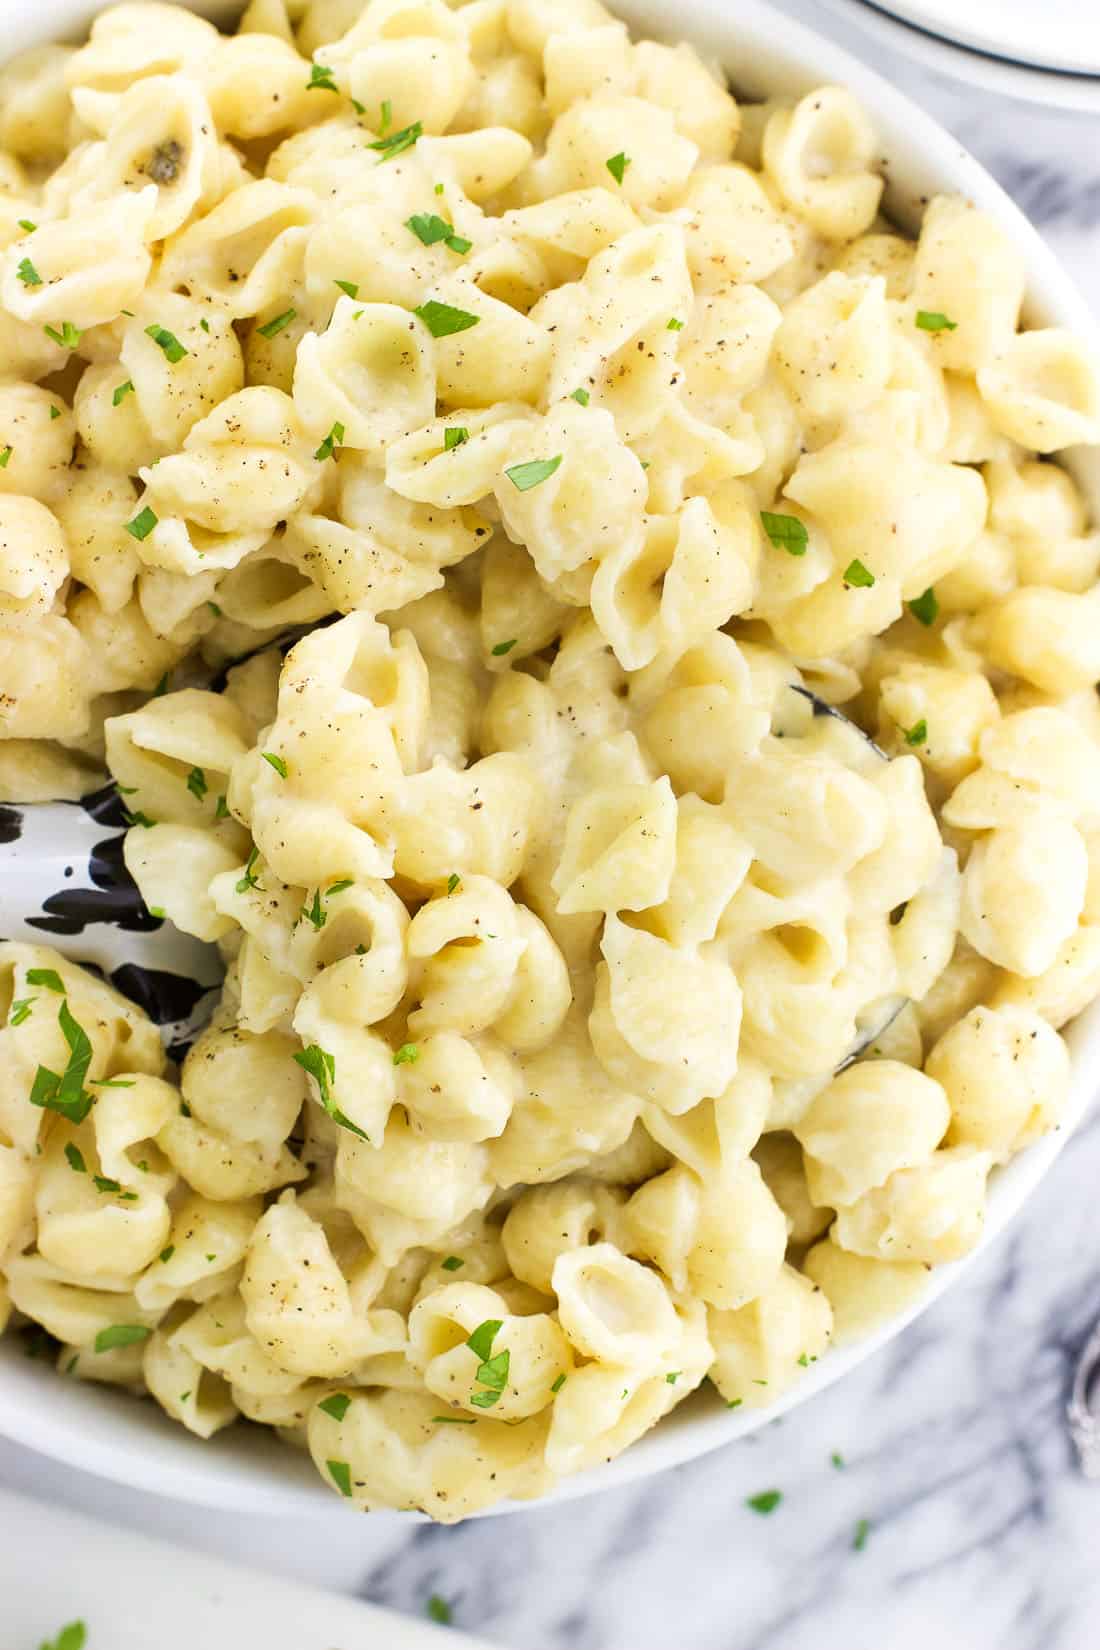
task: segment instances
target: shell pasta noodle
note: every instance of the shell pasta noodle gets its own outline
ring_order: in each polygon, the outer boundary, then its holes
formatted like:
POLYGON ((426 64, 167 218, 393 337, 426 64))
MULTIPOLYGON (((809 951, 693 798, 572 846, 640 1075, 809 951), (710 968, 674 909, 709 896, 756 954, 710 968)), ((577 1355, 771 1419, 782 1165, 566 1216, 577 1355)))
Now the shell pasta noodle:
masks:
POLYGON ((708 1380, 726 1406, 769 1407, 829 1351, 917 1301, 931 1271, 979 1241, 989 1177, 1063 1118, 1071 1075, 1061 1028, 1100 993, 1100 545, 1062 450, 1100 442, 1100 362, 1067 330, 1021 328, 1023 261, 1001 228, 961 198, 932 198, 914 241, 884 217, 876 134, 844 87, 745 106, 691 47, 636 39, 596 0, 253 0, 232 37, 182 8, 125 2, 101 12, 85 44, 32 52, 0 69, 0 787, 10 801, 79 796, 112 776, 130 811, 124 858, 149 907, 222 953, 226 981, 213 1018, 177 1065, 142 1011, 51 946, 0 942, 0 1328, 45 1338, 65 1376, 144 1393, 202 1440, 246 1417, 310 1453, 331 1491, 361 1508, 421 1509, 445 1522, 539 1494, 626 1449, 708 1380))

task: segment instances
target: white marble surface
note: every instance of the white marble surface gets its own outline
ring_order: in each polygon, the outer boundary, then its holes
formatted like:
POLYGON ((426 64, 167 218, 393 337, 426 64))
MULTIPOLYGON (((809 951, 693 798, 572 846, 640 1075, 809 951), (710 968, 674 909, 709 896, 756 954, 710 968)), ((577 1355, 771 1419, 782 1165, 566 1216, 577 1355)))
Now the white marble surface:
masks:
MULTIPOLYGON (((1100 1309, 1100 1107, 1069 1145, 1025 1213, 952 1292, 854 1376, 753 1438, 639 1486, 554 1508, 444 1530, 386 1518, 354 1519, 339 1508, 309 1521, 244 1521, 116 1489, 0 1443, 0 1481, 148 1531, 420 1613, 433 1592, 451 1600, 456 1623, 514 1650, 1095 1650, 1100 1643, 1100 1487, 1079 1477, 1066 1439, 1064 1411, 1074 1358, 1100 1309), (783 1502, 769 1518, 746 1509, 745 1497, 775 1487, 783 1502), (853 1532, 864 1517, 872 1525, 863 1551, 853 1551, 853 1532)), ((877 65, 942 119, 981 158, 1041 228, 1100 310, 1100 146, 1096 123, 975 94, 875 51, 877 65)), ((840 36, 813 0, 787 0, 786 9, 840 36)), ((852 31, 846 42, 871 55, 852 31)))

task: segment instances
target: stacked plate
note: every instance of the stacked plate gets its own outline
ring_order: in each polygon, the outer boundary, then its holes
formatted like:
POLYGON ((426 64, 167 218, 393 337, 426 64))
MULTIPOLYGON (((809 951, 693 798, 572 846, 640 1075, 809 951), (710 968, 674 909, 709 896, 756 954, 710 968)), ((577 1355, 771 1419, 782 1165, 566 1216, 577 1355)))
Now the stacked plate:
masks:
POLYGON ((914 57, 942 73, 997 92, 1050 106, 1100 114, 1100 9, 1087 0, 945 0, 823 0, 832 12, 859 26, 886 45, 914 57))

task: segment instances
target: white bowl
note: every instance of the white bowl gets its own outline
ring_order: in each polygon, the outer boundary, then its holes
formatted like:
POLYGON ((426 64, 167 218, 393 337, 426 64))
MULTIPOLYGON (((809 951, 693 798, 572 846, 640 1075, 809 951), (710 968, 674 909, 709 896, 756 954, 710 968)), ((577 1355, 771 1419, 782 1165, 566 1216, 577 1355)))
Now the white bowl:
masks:
MULTIPOLYGON (((923 202, 935 192, 955 191, 993 214, 1023 252, 1029 273, 1028 324, 1070 327, 1100 345, 1089 309, 1040 237, 994 181, 955 139, 864 64, 757 0, 636 0, 612 0, 615 9, 639 32, 668 39, 687 38, 726 68, 735 89, 753 99, 776 93, 799 96, 822 82, 847 84, 867 109, 878 130, 888 178, 887 211, 910 232, 917 228, 923 202)), ((147 1490, 207 1505, 281 1514, 332 1508, 333 1499, 307 1460, 256 1429, 238 1426, 204 1444, 170 1422, 152 1402, 138 1402, 105 1387, 65 1381, 43 1365, 27 1361, 10 1337, 0 1343, 0 1432, 70 1465, 147 1490)), ((563 1483, 550 1499, 562 1500, 642 1477, 744 1436, 839 1379, 896 1334, 958 1277, 974 1256, 935 1271, 921 1305, 857 1345, 828 1352, 789 1395, 767 1411, 731 1412, 704 1388, 616 1461, 563 1483)), ((1046 1172, 1100 1084, 1100 1002, 1083 1014, 1067 1035, 1075 1064, 1072 1097, 1063 1127, 1022 1154, 993 1177, 982 1249, 1004 1228, 1046 1172)), ((41 0, 9 21, 6 40, 15 49, 39 40, 74 36, 97 9, 85 0, 41 0)), ((1100 517, 1100 456, 1081 452, 1068 463, 1087 494, 1094 516, 1100 517)), ((217 2, 192 8, 217 13, 217 2)))

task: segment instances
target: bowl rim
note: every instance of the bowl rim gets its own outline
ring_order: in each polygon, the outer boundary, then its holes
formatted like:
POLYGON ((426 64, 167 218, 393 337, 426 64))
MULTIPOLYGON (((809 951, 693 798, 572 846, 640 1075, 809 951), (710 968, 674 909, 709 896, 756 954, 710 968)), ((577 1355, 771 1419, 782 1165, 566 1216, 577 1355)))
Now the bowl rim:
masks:
MULTIPOLYGON (((886 211, 911 231, 930 195, 939 192, 959 193, 993 216, 1023 252, 1028 276, 1027 323, 1066 326, 1083 336, 1100 356, 1100 336, 1092 314, 1073 282, 1027 219, 972 155, 927 113, 851 53, 760 0, 739 0, 733 16, 724 0, 612 0, 612 9, 638 34, 690 42, 725 68, 736 91, 753 97, 799 94, 825 83, 840 83, 852 90, 876 127, 887 177, 886 211)), ((5 1336, 0 1342, 0 1433, 44 1455, 122 1484, 184 1501, 252 1513, 295 1514, 333 1511, 334 1499, 307 1458, 272 1442, 256 1428, 234 1427, 202 1444, 147 1401, 136 1402, 88 1383, 71 1383, 63 1399, 5 1336)), ((993 1174, 983 1238, 965 1259, 937 1267, 921 1300, 856 1344, 829 1349, 798 1384, 768 1409, 731 1412, 716 1398, 695 1394, 614 1461, 564 1480, 538 1502, 507 1502, 487 1510, 492 1514, 544 1506, 630 1483, 747 1435, 830 1386, 897 1336, 978 1260, 1047 1173, 1100 1085, 1100 999, 1085 1009, 1066 1032, 1072 1058, 1071 1096, 1062 1125, 993 1174)), ((39 41, 64 37, 101 8, 80 0, 40 0, 33 32, 39 41)), ((1100 518, 1100 459, 1078 451, 1066 464, 1083 487, 1095 517, 1100 518)), ((390 1513, 406 1522, 424 1515, 390 1513)), ((210 12, 208 0, 187 8, 210 12)))

